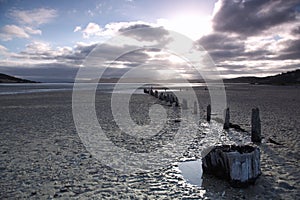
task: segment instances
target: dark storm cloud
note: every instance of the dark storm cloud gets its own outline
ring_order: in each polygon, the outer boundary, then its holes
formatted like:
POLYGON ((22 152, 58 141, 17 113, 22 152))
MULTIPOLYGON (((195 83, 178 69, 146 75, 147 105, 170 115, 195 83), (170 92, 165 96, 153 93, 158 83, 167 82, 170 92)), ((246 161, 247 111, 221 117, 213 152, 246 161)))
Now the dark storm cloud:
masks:
POLYGON ((231 37, 225 34, 219 33, 212 33, 214 34, 207 35, 202 37, 198 42, 207 50, 225 49, 232 50, 240 50, 244 48, 244 44, 242 40, 241 42, 241 39, 237 37, 231 37))
POLYGON ((292 30, 292 34, 300 34, 300 26, 297 27, 292 30))
POLYGON ((229 74, 236 75, 240 74, 271 73, 276 73, 281 71, 296 68, 300 65, 290 65, 291 61, 297 62, 300 58, 300 40, 299 36, 300 30, 298 19, 300 15, 299 11, 300 1, 292 0, 225 0, 221 0, 220 8, 213 18, 213 32, 208 35, 204 36, 196 42, 205 48, 224 74, 229 74), (283 61, 276 64, 277 60, 283 61), (281 67, 287 64, 287 68, 281 67))
POLYGON ((283 52, 290 53, 298 53, 300 59, 300 39, 297 40, 291 40, 286 43, 286 47, 283 51, 283 52))
POLYGON ((209 52, 214 61, 218 62, 233 58, 237 59, 238 57, 242 55, 245 50, 244 47, 244 41, 240 39, 242 38, 229 36, 228 35, 219 33, 214 33, 203 37, 199 40, 196 42, 199 44, 206 50, 209 52))
POLYGON ((273 59, 279 60, 283 60, 292 59, 292 60, 296 59, 300 59, 300 39, 296 40, 290 40, 284 43, 285 48, 282 51, 281 49, 280 55, 279 55, 273 59))
POLYGON ((297 12, 294 6, 300 5, 300 2, 297 0, 252 0, 249 1, 241 0, 232 1, 234 0, 223 0, 221 8, 218 13, 214 16, 213 23, 213 27, 215 31, 223 32, 236 33, 242 36, 248 36, 257 34, 274 26, 289 22, 296 21, 297 12))

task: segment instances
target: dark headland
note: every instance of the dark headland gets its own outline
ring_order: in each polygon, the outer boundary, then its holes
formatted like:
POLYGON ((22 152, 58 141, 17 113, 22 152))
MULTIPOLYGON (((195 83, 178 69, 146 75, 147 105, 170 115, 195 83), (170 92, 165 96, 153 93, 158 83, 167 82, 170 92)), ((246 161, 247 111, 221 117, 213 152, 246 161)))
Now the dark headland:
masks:
POLYGON ((37 82, 29 80, 23 79, 8 75, 1 73, 0 74, 0 83, 37 83, 37 82))
POLYGON ((273 76, 261 77, 253 77, 255 76, 249 77, 241 77, 229 79, 224 79, 224 82, 227 83, 241 83, 260 84, 280 85, 289 85, 300 84, 300 69, 297 69, 297 70, 285 72, 286 73, 281 73, 273 76))

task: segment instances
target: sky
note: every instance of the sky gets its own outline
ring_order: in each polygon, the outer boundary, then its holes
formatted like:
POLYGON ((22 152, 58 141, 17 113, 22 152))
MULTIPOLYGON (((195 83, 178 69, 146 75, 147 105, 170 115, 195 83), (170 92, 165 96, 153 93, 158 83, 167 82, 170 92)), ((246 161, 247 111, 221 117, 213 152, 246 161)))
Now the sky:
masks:
MULTIPOLYGON (((141 36, 137 40, 144 42, 149 40, 168 44, 167 39, 162 41, 164 30, 171 30, 184 35, 191 39, 195 45, 203 47, 211 57, 222 77, 227 78, 242 76, 264 76, 271 75, 300 68, 300 0, 162 0, 158 1, 142 0, 82 0, 63 1, 53 0, 49 1, 39 0, 0 0, 0 72, 27 79, 45 82, 56 82, 73 81, 78 69, 83 66, 86 58, 98 44, 105 44, 108 40, 125 31, 141 28, 153 28, 152 33, 140 31, 141 36)), ((163 52, 155 50, 141 50, 124 55, 116 60, 112 69, 106 71, 107 77, 116 77, 129 70, 134 68, 143 61, 151 60, 159 66, 160 75, 172 76, 171 71, 175 71, 188 78, 195 78, 194 73, 181 58, 163 52)), ((122 52, 122 46, 116 46, 102 45, 103 50, 101 56, 110 61, 109 52, 122 52)), ((137 35, 127 35, 135 39, 137 35)))

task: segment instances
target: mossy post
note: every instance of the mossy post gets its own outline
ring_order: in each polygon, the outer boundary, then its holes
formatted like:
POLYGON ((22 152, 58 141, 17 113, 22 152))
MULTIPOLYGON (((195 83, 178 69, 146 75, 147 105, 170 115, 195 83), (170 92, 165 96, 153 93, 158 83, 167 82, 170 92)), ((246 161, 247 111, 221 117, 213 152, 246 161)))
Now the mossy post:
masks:
POLYGON ((210 103, 207 107, 207 121, 210 122, 211 118, 211 107, 210 103))
POLYGON ((251 126, 251 140, 252 142, 256 142, 260 143, 262 138, 261 137, 261 123, 260 119, 259 110, 258 108, 254 108, 255 109, 252 109, 251 126))
POLYGON ((223 129, 228 130, 230 127, 230 112, 228 107, 225 111, 225 120, 224 124, 223 129))

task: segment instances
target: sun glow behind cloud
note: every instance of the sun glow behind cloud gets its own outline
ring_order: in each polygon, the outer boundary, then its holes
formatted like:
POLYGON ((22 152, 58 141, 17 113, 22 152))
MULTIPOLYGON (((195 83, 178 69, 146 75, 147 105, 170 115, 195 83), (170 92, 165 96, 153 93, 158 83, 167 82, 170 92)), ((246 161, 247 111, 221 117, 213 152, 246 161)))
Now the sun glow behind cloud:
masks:
POLYGON ((194 40, 196 40, 203 36, 203 35, 207 34, 212 31, 212 29, 211 16, 204 16, 200 14, 192 13, 185 13, 181 14, 171 16, 169 19, 159 19, 157 20, 157 24, 162 26, 168 29, 178 32, 187 36, 194 40))

